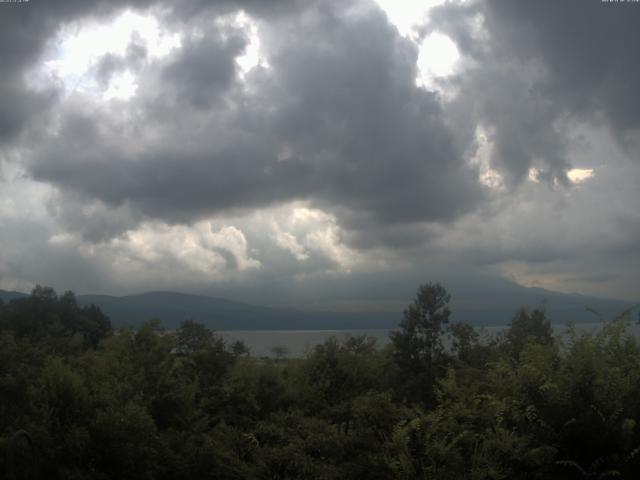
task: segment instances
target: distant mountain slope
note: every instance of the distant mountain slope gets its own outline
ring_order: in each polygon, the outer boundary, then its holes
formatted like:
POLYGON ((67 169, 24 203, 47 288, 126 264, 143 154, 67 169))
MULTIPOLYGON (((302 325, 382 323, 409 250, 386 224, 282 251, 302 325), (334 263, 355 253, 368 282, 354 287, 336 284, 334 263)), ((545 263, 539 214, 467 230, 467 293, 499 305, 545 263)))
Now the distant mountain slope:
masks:
POLYGON ((145 319, 159 318, 167 328, 175 328, 184 320, 189 319, 204 323, 217 330, 278 330, 388 328, 397 324, 398 314, 386 312, 365 313, 315 312, 271 308, 250 305, 211 297, 167 292, 151 292, 144 294, 120 297, 97 295, 84 295, 77 297, 81 304, 96 304, 109 315, 114 325, 130 324, 135 326, 145 319))
POLYGON ((27 294, 21 292, 11 291, 0 290, 0 300, 1 300, 6 303, 14 299, 18 298, 22 298, 28 296, 27 294))
MULTIPOLYGON (((274 330, 395 328, 402 317, 402 311, 352 312, 338 312, 299 310, 256 306, 205 296, 183 294, 171 292, 152 292, 139 295, 120 297, 89 295, 80 296, 79 301, 84 304, 94 303, 102 308, 111 318, 115 325, 139 323, 145 319, 160 318, 169 329, 178 326, 184 319, 192 319, 206 324, 217 330, 274 330)), ((580 295, 568 295, 536 288, 514 288, 453 293, 452 312, 452 321, 463 321, 476 325, 502 325, 508 323, 518 308, 525 306, 533 308, 544 307, 553 323, 562 323, 568 320, 576 322, 593 322, 598 320, 597 316, 587 310, 587 306, 597 311, 606 319, 612 318, 631 306, 630 302, 594 298, 580 295)))
MULTIPOLYGON (((176 328, 183 320, 190 319, 201 322, 217 330, 315 330, 395 328, 402 317, 402 307, 395 311, 349 312, 299 310, 257 306, 205 296, 184 294, 172 292, 151 292, 138 295, 122 296, 90 295, 79 295, 78 300, 81 305, 96 304, 111 318, 114 326, 128 325, 137 326, 146 319, 159 318, 166 328, 176 328)), ((524 288, 514 284, 501 288, 452 289, 452 321, 462 321, 477 325, 503 325, 508 323, 518 308, 525 306, 533 308, 544 307, 552 323, 563 323, 569 320, 579 323, 597 321, 598 317, 587 310, 587 306, 597 311, 606 319, 612 318, 633 305, 629 302, 595 298, 575 294, 569 295, 536 288, 524 288)), ((6 302, 26 295, 19 292, 8 292, 0 290, 0 298, 6 302)))
POLYGON ((554 323, 564 323, 570 320, 577 323, 596 322, 601 318, 607 320, 614 318, 627 309, 639 305, 633 302, 599 298, 575 294, 566 294, 547 290, 540 288, 525 288, 514 284, 506 288, 491 288, 487 287, 458 292, 452 288, 453 298, 451 307, 453 312, 452 319, 456 321, 463 321, 477 325, 502 325, 508 323, 518 309, 522 307, 537 308, 544 308, 549 319, 554 323))

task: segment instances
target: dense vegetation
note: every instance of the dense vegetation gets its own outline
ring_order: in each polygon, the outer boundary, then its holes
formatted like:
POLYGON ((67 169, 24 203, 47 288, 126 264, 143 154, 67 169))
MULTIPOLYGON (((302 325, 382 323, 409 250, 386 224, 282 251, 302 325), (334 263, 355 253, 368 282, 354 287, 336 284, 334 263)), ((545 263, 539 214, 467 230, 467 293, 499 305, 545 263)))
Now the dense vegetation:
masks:
POLYGON ((449 323, 449 294, 439 285, 421 286, 387 347, 378 349, 371 338, 330 339, 297 359, 251 357, 241 343, 228 345, 201 324, 185 321, 177 332, 164 332, 158 321, 149 321, 140 328, 112 331, 108 318, 97 308, 79 307, 72 292, 58 296, 52 289, 37 287, 30 297, 0 305, 0 472, 8 479, 459 479, 638 478, 640 462, 640 347, 627 328, 630 319, 624 315, 593 333, 578 333, 569 326, 562 337, 554 338, 544 311, 519 311, 503 334, 483 343, 470 325, 449 323))

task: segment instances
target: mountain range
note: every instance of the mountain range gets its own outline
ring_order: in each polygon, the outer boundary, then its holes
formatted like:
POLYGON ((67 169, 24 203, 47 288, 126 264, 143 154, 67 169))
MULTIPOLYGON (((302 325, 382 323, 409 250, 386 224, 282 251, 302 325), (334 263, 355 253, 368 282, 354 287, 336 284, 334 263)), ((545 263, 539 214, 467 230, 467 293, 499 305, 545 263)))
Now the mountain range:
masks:
MULTIPOLYGON (((213 297, 172 292, 149 292, 141 294, 122 296, 96 295, 78 295, 78 302, 82 305, 96 304, 109 316, 114 326, 130 325, 135 327, 147 319, 158 318, 166 328, 175 328, 183 321, 189 319, 203 323, 216 330, 312 330, 387 329, 395 328, 402 317, 402 309, 379 311, 326 311, 258 306, 213 297)), ((609 319, 634 306, 633 302, 597 298, 575 294, 565 294, 537 288, 512 287, 508 289, 478 289, 471 291, 453 292, 452 312, 451 321, 464 321, 474 325, 497 326, 507 324, 520 307, 544 308, 553 323, 563 323, 569 320, 579 323, 609 319)), ((5 302, 28 295, 21 292, 0 290, 0 298, 5 302)))

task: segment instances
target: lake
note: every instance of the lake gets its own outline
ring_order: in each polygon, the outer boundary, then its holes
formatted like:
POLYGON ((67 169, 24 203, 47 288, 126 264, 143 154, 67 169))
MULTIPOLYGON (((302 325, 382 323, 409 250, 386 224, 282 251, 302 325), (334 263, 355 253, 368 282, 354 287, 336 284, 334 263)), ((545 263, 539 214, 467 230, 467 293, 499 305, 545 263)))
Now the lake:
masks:
MULTIPOLYGON (((250 350, 252 356, 274 356, 272 349, 277 346, 286 348, 288 358, 302 356, 308 348, 323 343, 327 338, 334 336, 342 340, 349 336, 360 336, 365 335, 375 338, 379 347, 389 344, 389 334, 392 330, 384 329, 365 329, 361 330, 272 330, 250 331, 217 331, 226 341, 242 340, 250 350)), ((477 327, 482 337, 486 338, 503 330, 506 326, 477 327)), ((576 323, 576 330, 594 330, 602 326, 602 323, 576 323)), ((566 324, 553 324, 553 329, 556 334, 562 333, 566 329, 566 324)), ((637 337, 640 333, 640 327, 634 323, 631 328, 637 337)))

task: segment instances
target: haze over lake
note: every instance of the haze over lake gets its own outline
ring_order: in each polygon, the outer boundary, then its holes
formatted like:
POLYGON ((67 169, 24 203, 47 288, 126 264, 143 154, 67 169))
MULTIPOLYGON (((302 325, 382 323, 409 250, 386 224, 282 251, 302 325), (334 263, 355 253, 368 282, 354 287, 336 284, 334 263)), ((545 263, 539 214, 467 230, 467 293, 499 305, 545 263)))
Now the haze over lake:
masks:
MULTIPOLYGON (((250 350, 251 355, 275 357, 274 347, 284 347, 283 353, 285 357, 297 357, 302 356, 309 350, 322 343, 330 337, 335 337, 341 341, 349 337, 366 336, 375 338, 378 346, 383 347, 389 344, 390 340, 389 335, 392 330, 384 329, 367 329, 363 330, 311 330, 293 331, 289 330, 277 331, 222 331, 216 332, 229 342, 239 340, 243 341, 250 350)), ((505 330, 506 326, 489 326, 476 328, 482 338, 487 339, 505 330)), ((590 323, 575 324, 576 331, 581 332, 595 331, 603 326, 603 322, 594 322, 590 323)), ((554 334, 561 335, 567 328, 567 324, 552 324, 554 334)), ((630 329, 636 336, 640 338, 640 325, 635 325, 630 329)), ((445 339, 445 344, 449 343, 445 339)))

